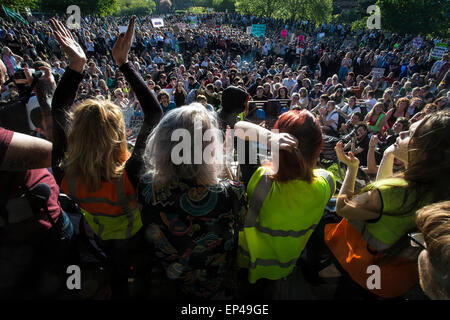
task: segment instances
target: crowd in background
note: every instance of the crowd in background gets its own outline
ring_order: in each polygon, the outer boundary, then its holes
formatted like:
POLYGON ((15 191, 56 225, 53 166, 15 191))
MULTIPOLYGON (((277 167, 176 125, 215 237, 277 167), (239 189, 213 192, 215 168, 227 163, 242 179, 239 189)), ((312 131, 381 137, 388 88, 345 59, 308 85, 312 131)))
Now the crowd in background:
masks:
MULTIPOLYGON (((449 39, 422 39, 420 43, 413 42, 415 35, 402 36, 379 30, 352 32, 348 26, 329 24, 314 26, 306 21, 292 22, 233 14, 165 15, 163 27, 154 28, 150 17, 132 19, 127 32, 121 35, 118 28, 129 24, 130 18, 82 18, 80 28, 69 31, 60 23, 43 19, 26 26, 0 20, 0 45, 3 64, 1 98, 5 107, 21 100, 36 77, 32 72, 43 71, 26 106, 32 135, 53 142, 52 161, 42 160, 52 172, 40 172, 47 182, 52 192, 53 218, 58 220, 68 238, 78 230, 90 235, 79 252, 93 252, 84 246, 92 246, 112 264, 112 286, 96 268, 91 275, 97 289, 84 297, 111 297, 111 293, 100 292, 104 287, 113 288, 112 297, 132 296, 121 278, 136 279, 139 294, 158 298, 158 292, 147 293, 142 287, 161 287, 160 296, 223 299, 225 283, 248 282, 244 296, 270 297, 275 280, 284 281, 300 269, 311 284, 333 276, 342 278, 335 297, 366 297, 353 287, 364 286, 367 266, 380 263, 383 272, 382 291, 362 289, 369 297, 399 298, 418 286, 417 260, 423 288, 430 298, 448 298, 448 214, 449 188, 445 182, 449 172, 450 70, 449 53, 433 59, 434 46, 449 39), (221 168, 170 165, 170 135, 175 128, 192 129, 192 118, 201 117, 203 129, 215 128, 225 133, 227 128, 251 130, 278 143, 280 170, 265 181, 264 174, 272 168, 262 163, 252 166, 235 154, 238 170, 223 176, 221 168), (60 190, 77 202, 85 221, 72 231, 75 218, 58 208, 60 190), (407 252, 411 232, 422 230, 427 249, 420 254, 407 252), (229 280, 230 255, 235 255, 244 274, 229 280), (258 38, 246 31, 252 24, 266 24, 266 34, 258 38), (231 232, 227 226, 244 219, 240 230, 231 232), (143 258, 141 249, 151 242, 152 254, 143 258), (101 217, 110 215, 128 217, 114 222, 101 217), (152 279, 139 268, 150 264, 152 279), (346 251, 345 243, 355 244, 353 253, 346 251), (319 252, 332 257, 324 265, 319 252), (447 228, 433 229, 434 219, 447 228), (427 205, 439 206, 434 217, 427 205), (279 135, 269 133, 272 128, 281 130, 279 135), (296 193, 309 195, 299 201, 296 193), (240 243, 232 244, 238 231, 240 243), (128 239, 125 245, 111 241, 128 239), (287 30, 287 37, 281 38, 281 30, 287 30), (122 181, 122 188, 110 181, 122 181), (279 220, 275 213, 289 218, 279 220), (260 249, 261 244, 272 249, 260 249)), ((12 136, 2 132, 2 144, 14 145, 12 136)), ((257 141, 236 134, 249 148, 257 141)), ((54 226, 46 216, 39 223, 49 229, 54 226)), ((2 170, 8 170, 7 160, 3 160, 2 170)), ((2 147, 3 159, 9 146, 2 147)))

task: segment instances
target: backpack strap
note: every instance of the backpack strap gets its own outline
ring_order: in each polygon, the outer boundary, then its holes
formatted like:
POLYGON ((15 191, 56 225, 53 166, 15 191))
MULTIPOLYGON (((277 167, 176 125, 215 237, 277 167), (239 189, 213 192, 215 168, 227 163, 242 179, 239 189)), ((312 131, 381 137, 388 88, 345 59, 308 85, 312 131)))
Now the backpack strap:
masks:
POLYGON ((242 220, 240 207, 241 207, 238 197, 235 192, 231 190, 232 205, 233 227, 233 246, 228 255, 227 262, 228 260, 228 269, 225 275, 225 280, 224 287, 226 295, 230 295, 234 298, 239 297, 239 291, 240 287, 238 277, 238 271, 239 267, 236 258, 238 253, 239 239, 239 233, 242 228, 242 220))
POLYGON ((258 216, 265 200, 272 186, 273 182, 268 175, 263 175, 259 181, 253 193, 249 204, 249 208, 247 214, 245 222, 244 227, 255 227, 257 223, 256 222, 258 216))

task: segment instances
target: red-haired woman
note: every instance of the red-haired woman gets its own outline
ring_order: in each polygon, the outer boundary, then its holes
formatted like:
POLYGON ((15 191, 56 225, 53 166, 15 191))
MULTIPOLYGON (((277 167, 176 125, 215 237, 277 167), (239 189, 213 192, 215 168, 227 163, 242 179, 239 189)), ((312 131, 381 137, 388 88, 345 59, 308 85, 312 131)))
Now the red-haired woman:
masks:
POLYGON ((335 190, 335 180, 332 174, 324 170, 314 170, 323 144, 321 125, 311 112, 304 110, 289 110, 280 116, 274 126, 279 132, 270 131, 248 122, 238 122, 235 126, 235 135, 241 140, 249 140, 254 141, 257 137, 260 145, 264 144, 271 150, 272 158, 270 162, 256 169, 250 179, 246 181, 249 203, 249 208, 244 227, 239 236, 239 251, 238 260, 241 267, 248 268, 248 281, 253 284, 259 279, 279 280, 288 276, 292 273, 299 257, 312 233, 322 217, 325 207, 335 190))
POLYGON ((396 106, 388 111, 385 118, 383 118, 381 125, 382 127, 391 128, 396 121, 398 117, 404 117, 408 119, 410 118, 410 114, 407 111, 408 108, 410 103, 409 99, 405 97, 404 97, 402 98, 401 98, 397 101, 396 106))

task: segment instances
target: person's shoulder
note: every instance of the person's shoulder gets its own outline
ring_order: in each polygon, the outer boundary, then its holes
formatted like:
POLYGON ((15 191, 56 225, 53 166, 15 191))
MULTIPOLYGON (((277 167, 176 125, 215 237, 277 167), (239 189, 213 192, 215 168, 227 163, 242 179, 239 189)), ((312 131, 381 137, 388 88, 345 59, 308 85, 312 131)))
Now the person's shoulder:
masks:
POLYGON ((329 189, 330 191, 330 197, 333 195, 336 190, 336 179, 333 173, 327 170, 323 169, 315 169, 313 172, 315 179, 314 181, 328 191, 329 189))

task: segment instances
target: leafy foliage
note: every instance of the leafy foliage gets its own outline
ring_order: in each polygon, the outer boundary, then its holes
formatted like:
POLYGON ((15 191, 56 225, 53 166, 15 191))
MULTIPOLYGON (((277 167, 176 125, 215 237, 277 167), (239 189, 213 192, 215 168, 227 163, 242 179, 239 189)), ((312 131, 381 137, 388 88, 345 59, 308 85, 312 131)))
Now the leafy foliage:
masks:
POLYGON ((148 15, 152 13, 156 8, 156 4, 154 0, 119 0, 119 9, 116 13, 116 15, 124 16, 137 15, 148 15))
POLYGON ((70 0, 40 0, 39 8, 46 10, 58 12, 65 13, 68 7, 72 5, 76 5, 80 7, 82 15, 93 14, 93 15, 106 16, 114 14, 119 8, 119 0, 80 0, 76 1, 70 0))
POLYGON ((4 5, 10 9, 15 10, 23 11, 27 7, 31 9, 34 9, 38 4, 38 0, 2 0, 1 2, 0 0, 0 4, 4 5))
POLYGON ((401 34, 428 34, 447 37, 449 33, 449 9, 448 0, 411 0, 407 1, 399 0, 378 0, 377 3, 381 10, 381 20, 382 28, 388 30, 401 34))
POLYGON ((285 19, 306 19, 316 23, 326 22, 330 20, 333 8, 333 4, 332 0, 238 0, 236 3, 236 11, 240 13, 264 16, 285 19))

